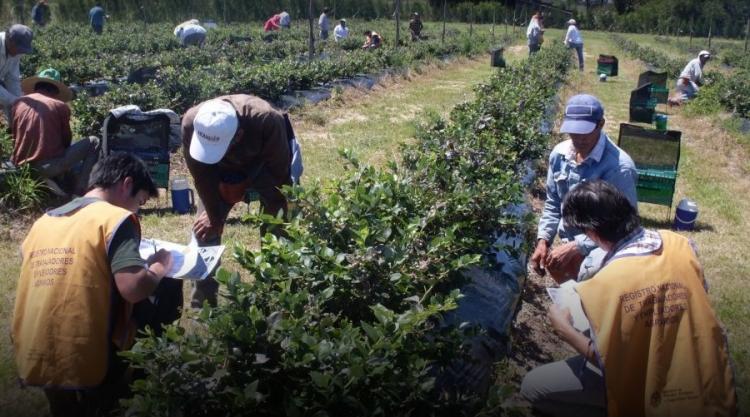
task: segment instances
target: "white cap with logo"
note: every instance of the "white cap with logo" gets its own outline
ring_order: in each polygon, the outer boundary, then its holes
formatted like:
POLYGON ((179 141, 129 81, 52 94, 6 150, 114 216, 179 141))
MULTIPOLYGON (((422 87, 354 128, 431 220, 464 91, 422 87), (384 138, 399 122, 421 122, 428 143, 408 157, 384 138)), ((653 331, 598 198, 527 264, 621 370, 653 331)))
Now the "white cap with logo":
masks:
POLYGON ((228 101, 214 99, 203 103, 198 110, 193 123, 194 130, 189 150, 190 156, 200 162, 207 164, 216 164, 224 157, 231 142, 236 133, 239 123, 236 111, 228 101))

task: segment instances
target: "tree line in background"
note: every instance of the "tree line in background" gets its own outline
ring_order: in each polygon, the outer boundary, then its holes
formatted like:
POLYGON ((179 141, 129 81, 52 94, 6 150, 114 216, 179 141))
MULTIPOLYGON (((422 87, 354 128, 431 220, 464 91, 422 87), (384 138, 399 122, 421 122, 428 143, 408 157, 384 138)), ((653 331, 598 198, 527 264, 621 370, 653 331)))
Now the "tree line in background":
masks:
POLYGON ((691 34, 704 37, 708 35, 739 38, 745 36, 747 29, 747 21, 750 16, 750 1, 746 0, 615 0, 612 7, 590 7, 585 20, 592 28, 625 32, 643 32, 676 35, 687 35, 691 34))
MULTIPOLYGON (((101 0, 101 4, 113 19, 122 20, 145 20, 149 22, 157 22, 161 21, 176 22, 190 18, 211 19, 218 22, 263 20, 283 10, 289 12, 295 19, 306 18, 309 4, 308 0, 122 0, 101 0)), ((314 13, 319 14, 325 6, 335 10, 335 15, 340 17, 373 19, 393 16, 395 1, 389 0, 314 0, 314 13)), ((96 0, 48 0, 53 20, 84 21, 88 19, 88 12, 96 0)), ((12 20, 19 21, 22 16, 25 22, 30 21, 30 11, 37 0, 0 0, 0 8, 3 14, 2 19, 7 22, 12 20)), ((401 15, 414 11, 429 15, 431 10, 428 0, 401 0, 401 15)))
MULTIPOLYGON (((419 12, 428 20, 442 20, 444 3, 447 20, 454 21, 525 25, 535 10, 543 10, 547 27, 563 27, 568 19, 575 18, 584 30, 599 30, 680 35, 739 37, 745 36, 750 10, 750 1, 746 0, 499 0, 492 1, 440 0, 320 0, 313 0, 313 9, 316 16, 325 7, 331 8, 333 17, 372 19, 393 17, 396 3, 400 3, 401 16, 405 17, 412 12, 419 12)), ((284 9, 296 19, 306 18, 310 0, 102 0, 102 4, 114 20, 166 21, 176 22, 191 18, 212 19, 218 22, 262 20, 284 9)), ((53 20, 84 21, 95 0, 49 0, 53 20)), ((12 22, 29 22, 31 9, 37 0, 0 0, 0 17, 5 24, 12 22)))

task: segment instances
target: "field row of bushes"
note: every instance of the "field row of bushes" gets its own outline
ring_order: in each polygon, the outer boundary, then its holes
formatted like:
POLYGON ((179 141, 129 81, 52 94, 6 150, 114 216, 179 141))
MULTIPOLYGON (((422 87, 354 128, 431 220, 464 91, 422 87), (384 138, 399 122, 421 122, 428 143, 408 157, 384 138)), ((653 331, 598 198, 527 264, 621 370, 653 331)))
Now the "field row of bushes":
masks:
POLYGON ((697 42, 691 43, 683 39, 666 36, 656 36, 655 39, 658 43, 665 43, 696 56, 703 49, 709 50, 716 61, 731 67, 736 67, 747 66, 750 62, 750 54, 746 53, 738 42, 713 40, 709 49, 705 44, 700 44, 697 42))
POLYGON ((99 134, 102 122, 111 109, 126 104, 137 104, 143 109, 168 108, 180 114, 198 102, 223 94, 236 93, 250 93, 274 102, 293 91, 312 88, 335 79, 377 72, 387 68, 403 68, 423 61, 450 55, 470 56, 488 51, 491 41, 489 33, 476 31, 470 36, 466 27, 461 30, 451 27, 443 44, 435 25, 429 41, 407 42, 398 47, 394 44, 395 28, 390 22, 352 23, 353 27, 383 27, 384 47, 374 51, 360 51, 362 38, 354 33, 345 43, 328 42, 319 44, 312 62, 307 57, 307 33, 300 27, 277 34, 278 38, 270 43, 262 42, 260 30, 238 25, 210 31, 207 43, 203 48, 181 48, 169 29, 159 25, 146 25, 138 36, 129 35, 135 29, 120 25, 101 37, 66 31, 67 25, 45 28, 36 40, 37 50, 23 65, 27 76, 41 68, 54 67, 62 73, 64 80, 112 79, 142 67, 156 67, 155 79, 145 84, 112 83, 109 91, 102 96, 90 97, 83 94, 72 102, 75 117, 74 134, 79 137, 99 134), (237 43, 232 37, 249 37, 254 41, 237 43))
MULTIPOLYGON (((475 415, 498 406, 499 397, 469 392, 460 386, 441 383, 441 377, 457 360, 466 359, 467 337, 483 331, 468 322, 460 326, 443 326, 443 315, 461 303, 458 290, 466 279, 462 273, 470 266, 499 267, 491 254, 497 233, 525 230, 531 220, 510 215, 507 209, 525 200, 525 191, 520 183, 523 162, 541 156, 549 138, 539 130, 546 108, 567 71, 570 53, 559 46, 546 49, 525 63, 499 71, 486 85, 478 86, 476 100, 455 107, 449 120, 434 118, 421 126, 416 143, 404 146, 401 160, 381 169, 365 166, 343 150, 352 170, 341 179, 286 191, 294 209, 283 240, 266 234, 259 250, 235 247, 234 257, 255 277, 252 282, 243 282, 238 275, 221 269, 217 275, 225 301, 215 308, 204 307, 190 331, 175 324, 162 335, 141 338, 126 357, 146 375, 132 386, 136 396, 127 404, 132 415, 167 416, 249 415, 262 416, 305 416, 350 415, 366 416, 475 415)), ((245 220, 258 223, 272 219, 252 216, 245 220)))
MULTIPOLYGON (((719 105, 741 117, 750 118, 750 67, 743 66, 744 61, 737 61, 734 69, 731 74, 725 75, 717 71, 704 71, 704 80, 705 84, 697 98, 691 103, 692 107, 708 109, 714 109, 719 105)), ((675 80, 680 74, 686 63, 670 57, 651 48, 641 46, 637 43, 622 36, 614 34, 610 36, 614 42, 630 55, 659 69, 667 72, 671 80, 675 80)))
MULTIPOLYGON (((308 26, 297 23, 289 30, 272 33, 274 42, 264 42, 261 22, 224 25, 209 31, 204 48, 182 48, 173 33, 171 25, 159 24, 110 24, 102 35, 93 36, 88 29, 75 24, 56 24, 35 30, 35 53, 24 57, 22 71, 27 77, 45 68, 52 67, 58 69, 66 83, 77 83, 101 79, 113 79, 126 76, 133 70, 146 66, 174 66, 181 69, 188 70, 217 63, 227 63, 246 66, 276 62, 289 58, 299 59, 308 53, 308 26)), ((385 20, 365 22, 357 19, 348 22, 351 37, 339 43, 316 41, 315 49, 318 54, 335 55, 358 49, 363 41, 362 30, 372 29, 384 36, 386 48, 395 46, 396 31, 394 22, 385 20)), ((427 24, 423 32, 431 37, 432 42, 440 39, 443 25, 427 24)), ((448 28, 448 40, 455 39, 459 33, 468 31, 468 26, 451 24, 448 28)), ((401 46, 417 46, 409 43, 407 24, 403 21, 401 29, 401 46)), ((480 44, 487 41, 485 36, 477 40, 480 44)))

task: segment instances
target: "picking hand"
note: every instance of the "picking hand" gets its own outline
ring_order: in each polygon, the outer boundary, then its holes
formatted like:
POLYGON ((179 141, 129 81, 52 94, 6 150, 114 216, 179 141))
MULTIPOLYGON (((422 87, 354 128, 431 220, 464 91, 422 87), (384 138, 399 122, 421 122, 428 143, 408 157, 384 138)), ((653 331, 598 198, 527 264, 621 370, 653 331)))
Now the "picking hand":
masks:
POLYGON ((584 256, 578 249, 576 242, 569 242, 555 248, 549 252, 544 262, 547 269, 555 280, 560 284, 568 279, 576 277, 577 273, 584 258, 584 256))
POLYGON ((546 240, 542 239, 539 239, 536 246, 534 252, 531 257, 531 264, 533 269, 538 275, 543 276, 545 275, 545 261, 548 255, 548 246, 546 240))
POLYGON ((212 238, 217 237, 223 232, 223 224, 217 225, 213 224, 208 216, 207 212, 203 211, 198 217, 194 223, 193 228, 193 232, 199 241, 205 241, 212 238))

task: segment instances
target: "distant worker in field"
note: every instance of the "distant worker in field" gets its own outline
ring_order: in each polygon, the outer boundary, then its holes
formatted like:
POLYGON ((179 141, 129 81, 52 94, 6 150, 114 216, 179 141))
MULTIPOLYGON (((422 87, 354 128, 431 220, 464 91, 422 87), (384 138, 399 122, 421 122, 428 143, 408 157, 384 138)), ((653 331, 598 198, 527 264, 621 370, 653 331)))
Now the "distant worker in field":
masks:
POLYGON ((71 112, 67 104, 73 97, 72 91, 61 81, 59 72, 54 69, 45 69, 35 76, 23 80, 22 89, 25 94, 16 101, 12 108, 12 134, 14 142, 12 161, 15 165, 30 164, 40 176, 46 179, 47 185, 56 193, 61 195, 68 194, 83 195, 87 190, 90 173, 99 156, 99 140, 95 137, 81 139, 72 144, 72 135, 70 125, 71 112), (64 193, 60 191, 61 178, 66 175, 71 175, 73 182, 72 189, 65 187, 64 193))
MULTIPOLYGON (((182 123, 183 151, 188 169, 193 178, 197 192, 204 208, 198 215, 192 229, 200 246, 211 246, 220 244, 225 223, 232 207, 243 199, 249 189, 258 193, 263 212, 270 215, 286 215, 287 202, 280 190, 284 185, 291 185, 301 175, 301 165, 292 167, 297 147, 292 128, 287 116, 273 108, 271 104, 255 96, 239 94, 219 97, 196 105, 185 113, 182 123)), ((217 299, 218 283, 210 277, 204 280, 195 282, 191 300, 192 307, 201 307, 204 300, 215 306, 217 299)), ((272 229, 271 233, 281 233, 280 229, 272 229)))
POLYGON ((284 29, 289 29, 291 24, 291 17, 287 12, 283 11, 279 13, 272 16, 265 22, 264 27, 264 32, 268 32, 273 31, 284 29))
POLYGON ((676 92, 683 101, 691 99, 696 96, 700 88, 703 84, 703 67, 711 58, 710 52, 703 50, 699 52, 698 56, 689 62, 682 71, 676 83, 676 92))
POLYGON ((420 15, 416 12, 414 12, 409 22, 409 28, 411 36, 411 41, 418 41, 422 39, 421 32, 423 28, 423 24, 420 15))
POLYGON ((3 107, 5 117, 9 125, 13 124, 10 116, 11 108, 14 103, 22 93, 21 87, 20 70, 20 62, 21 56, 32 52, 32 46, 33 32, 26 26, 17 24, 12 26, 4 32, 0 32, 0 103, 3 107))
POLYGON ((637 173, 634 162, 629 155, 615 145, 604 132, 604 108, 596 97, 584 94, 571 97, 566 104, 563 121, 559 133, 566 133, 571 138, 556 145, 550 154, 546 182, 546 198, 538 227, 536 247, 530 260, 532 268, 542 277, 547 271, 559 284, 569 279, 585 280, 595 273, 605 253, 593 241, 580 231, 562 222, 562 202, 568 192, 584 182, 599 179, 607 181, 622 191, 633 207, 637 209, 637 197, 636 193, 637 173), (555 236, 560 236, 561 244, 551 249, 555 236))
POLYGON ((340 19, 339 23, 334 29, 334 41, 339 42, 340 40, 348 38, 349 34, 349 30, 346 19, 340 19))
POLYGON ((105 12, 104 8, 102 7, 101 3, 97 2, 94 7, 91 8, 89 12, 89 20, 93 31, 97 34, 102 34, 105 21, 108 17, 105 12))
POLYGON ((567 47, 575 49, 577 54, 578 60, 578 67, 581 72, 584 68, 583 41, 580 32, 577 27, 577 23, 574 19, 570 19, 567 23, 568 27, 564 42, 567 47))
POLYGON ((49 23, 51 19, 50 9, 48 5, 47 0, 39 0, 33 7, 31 13, 32 20, 35 25, 42 27, 49 23))
POLYGON ((191 19, 178 25, 174 30, 174 35, 180 39, 181 45, 186 46, 195 46, 202 47, 206 38, 207 30, 201 25, 199 20, 195 19, 191 19))
POLYGON ((529 51, 529 55, 530 55, 539 51, 543 42, 543 35, 544 31, 543 24, 543 17, 541 12, 536 12, 532 17, 527 28, 526 34, 527 38, 529 51))
POLYGON ((128 393, 128 364, 116 353, 131 349, 138 326, 132 313, 152 295, 159 293, 169 279, 163 279, 173 262, 169 251, 160 250, 144 261, 139 252, 141 234, 137 211, 149 198, 159 196, 144 162, 131 154, 114 153, 101 160, 92 173, 91 188, 85 195, 46 213, 33 224, 21 247, 22 260, 16 295, 11 334, 16 366, 22 385, 43 387, 52 416, 107 416, 118 403, 118 399, 128 393))
POLYGON ((365 41, 363 45, 362 44, 362 49, 366 50, 370 50, 379 48, 382 44, 382 39, 381 35, 376 32, 369 30, 362 32, 365 37, 365 41))
POLYGON ((563 205, 564 223, 581 231, 607 252, 602 268, 593 278, 576 286, 574 291, 580 296, 571 307, 578 312, 576 321, 572 322, 571 308, 551 305, 547 316, 556 334, 577 352, 577 356, 535 368, 524 377, 520 392, 540 414, 554 416, 736 416, 738 412, 736 390, 725 331, 712 308, 706 289, 706 281, 692 241, 672 231, 644 229, 634 207, 624 194, 609 182, 597 180, 582 183, 566 195, 563 205))
POLYGON ((329 11, 329 7, 325 7, 319 18, 318 22, 320 31, 320 40, 327 40, 329 36, 330 24, 328 15, 329 11))
POLYGON ((279 15, 279 24, 282 29, 290 29, 291 25, 291 17, 289 13, 285 11, 282 11, 279 15))

